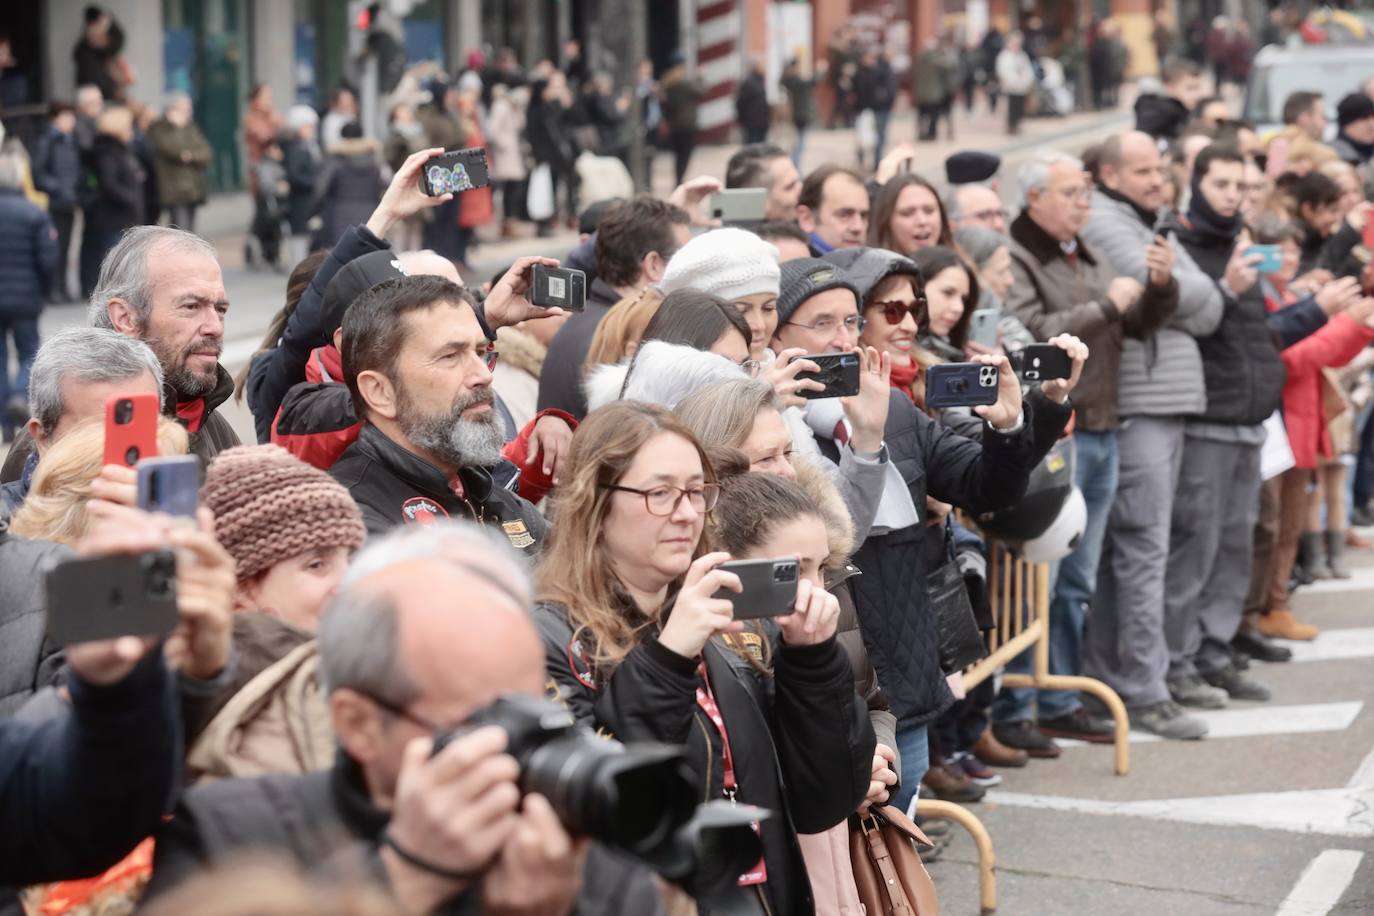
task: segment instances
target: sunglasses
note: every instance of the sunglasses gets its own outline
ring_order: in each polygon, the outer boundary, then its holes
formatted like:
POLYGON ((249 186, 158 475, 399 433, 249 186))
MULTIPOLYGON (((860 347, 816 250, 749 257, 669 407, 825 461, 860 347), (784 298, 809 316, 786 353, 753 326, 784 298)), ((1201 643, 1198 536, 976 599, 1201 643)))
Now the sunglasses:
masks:
POLYGON ((868 307, 882 309, 884 317, 889 324, 896 325, 901 323, 905 316, 909 313, 915 322, 920 323, 925 304, 923 297, 913 304, 900 301, 876 301, 868 303, 868 307))

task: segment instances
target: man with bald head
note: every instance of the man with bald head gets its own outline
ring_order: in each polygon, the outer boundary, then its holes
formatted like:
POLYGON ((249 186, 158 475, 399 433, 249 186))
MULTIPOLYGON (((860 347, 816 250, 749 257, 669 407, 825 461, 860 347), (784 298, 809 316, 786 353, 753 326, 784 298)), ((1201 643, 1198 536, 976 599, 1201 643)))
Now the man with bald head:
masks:
POLYGON ((1203 365, 1195 338, 1212 334, 1222 317, 1223 299, 1216 286, 1173 239, 1164 204, 1162 159, 1155 141, 1146 133, 1130 131, 1109 138, 1099 149, 1098 180, 1083 238, 1105 257, 1114 273, 1148 285, 1162 280, 1161 293, 1175 303, 1167 320, 1149 336, 1124 340, 1120 371, 1119 483, 1108 518, 1092 611, 1083 647, 1085 672, 1110 684, 1127 703, 1133 726, 1169 738, 1199 738, 1207 733, 1206 724, 1172 703, 1165 681, 1169 659, 1164 630, 1164 582, 1172 508, 1182 460, 1186 420, 1207 408, 1203 365))
POLYGON ((1004 235, 1007 231, 1008 212, 999 195, 988 186, 980 184, 962 184, 954 187, 947 200, 947 210, 953 231, 972 226, 980 226, 1004 235))
POLYGON ((519 763, 506 753, 506 733, 494 725, 463 732, 463 724, 503 694, 542 695, 546 678, 543 648, 528 614, 532 594, 527 576, 509 550, 473 526, 443 524, 406 530, 377 542, 358 556, 322 620, 319 635, 320 666, 339 750, 332 771, 225 780, 188 791, 158 838, 150 896, 155 896, 208 868, 250 851, 286 857, 316 876, 373 879, 391 894, 399 913, 560 913, 653 914, 662 911, 650 874, 568 834, 546 799, 519 790, 519 763), (455 729, 458 735, 435 755, 432 738, 455 729))

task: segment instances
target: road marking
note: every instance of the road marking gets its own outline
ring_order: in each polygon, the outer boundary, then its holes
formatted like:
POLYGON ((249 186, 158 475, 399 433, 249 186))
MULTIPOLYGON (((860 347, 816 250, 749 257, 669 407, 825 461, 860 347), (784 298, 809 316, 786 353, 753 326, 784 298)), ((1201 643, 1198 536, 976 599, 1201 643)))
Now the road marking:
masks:
POLYGON ((1335 579, 1318 581, 1309 585, 1303 586, 1294 593, 1298 597, 1312 595, 1374 590, 1374 567, 1365 567, 1353 568, 1351 578, 1342 580, 1335 579))
POLYGON ((1351 788, 1374 790, 1374 751, 1371 751, 1357 768, 1347 785, 1351 788))
MULTIPOLYGON (((1279 706, 1266 705, 1211 711, 1189 709, 1189 714, 1205 721, 1209 729, 1208 739, 1248 737, 1345 730, 1362 711, 1363 703, 1359 701, 1344 702, 1279 706)), ((1145 732, 1131 731, 1130 740, 1133 744, 1158 742, 1166 739, 1145 732)), ((1064 747, 1078 747, 1093 746, 1081 740, 1055 738, 1056 743, 1064 747)))
POLYGON ((1374 657, 1374 627, 1362 627, 1330 630, 1324 630, 1312 641, 1274 640, 1279 644, 1291 650, 1293 654, 1292 662, 1322 661, 1374 657))
POLYGON ((1249 827, 1298 833, 1363 838, 1374 837, 1374 788, 1346 787, 1346 788, 1125 802, 991 791, 985 797, 986 803, 1116 817, 1122 816, 1227 827, 1249 827))
POLYGON ((1275 916, 1325 916, 1335 908, 1351 883, 1364 856, 1362 852, 1354 850, 1333 849, 1324 851, 1313 859, 1304 870, 1298 881, 1281 904, 1275 916))

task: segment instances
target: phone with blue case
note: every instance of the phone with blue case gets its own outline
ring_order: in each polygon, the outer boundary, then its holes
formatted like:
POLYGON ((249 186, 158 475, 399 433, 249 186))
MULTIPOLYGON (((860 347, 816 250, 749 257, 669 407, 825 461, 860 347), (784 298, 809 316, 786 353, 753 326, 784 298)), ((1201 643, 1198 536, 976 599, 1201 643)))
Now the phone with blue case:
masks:
POLYGON ((194 455, 144 459, 137 464, 137 502, 140 509, 151 512, 161 512, 176 517, 194 518, 198 507, 199 461, 194 455))
POLYGON ((964 362, 932 365, 926 372, 926 389, 925 400, 927 407, 938 409, 955 407, 989 406, 998 400, 999 372, 998 367, 981 363, 964 362))
POLYGON ((1248 246, 1245 252, 1245 257, 1249 258, 1256 255, 1262 256, 1263 260, 1253 265, 1256 270, 1264 274, 1276 273, 1282 268, 1282 254, 1280 246, 1276 244, 1257 244, 1248 246))

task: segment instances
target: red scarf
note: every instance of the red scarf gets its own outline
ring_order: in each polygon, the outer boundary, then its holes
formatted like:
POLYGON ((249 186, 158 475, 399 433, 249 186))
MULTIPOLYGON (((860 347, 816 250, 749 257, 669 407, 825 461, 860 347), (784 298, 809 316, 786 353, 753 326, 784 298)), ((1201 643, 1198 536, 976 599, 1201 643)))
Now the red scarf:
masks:
POLYGON ((914 402, 914 397, 912 386, 921 373, 921 366, 913 360, 909 365, 892 364, 890 384, 901 391, 914 402))
POLYGON ((204 419, 206 408, 204 398, 197 398, 189 401, 179 401, 176 406, 176 416, 185 426, 190 433, 197 433, 204 419))

